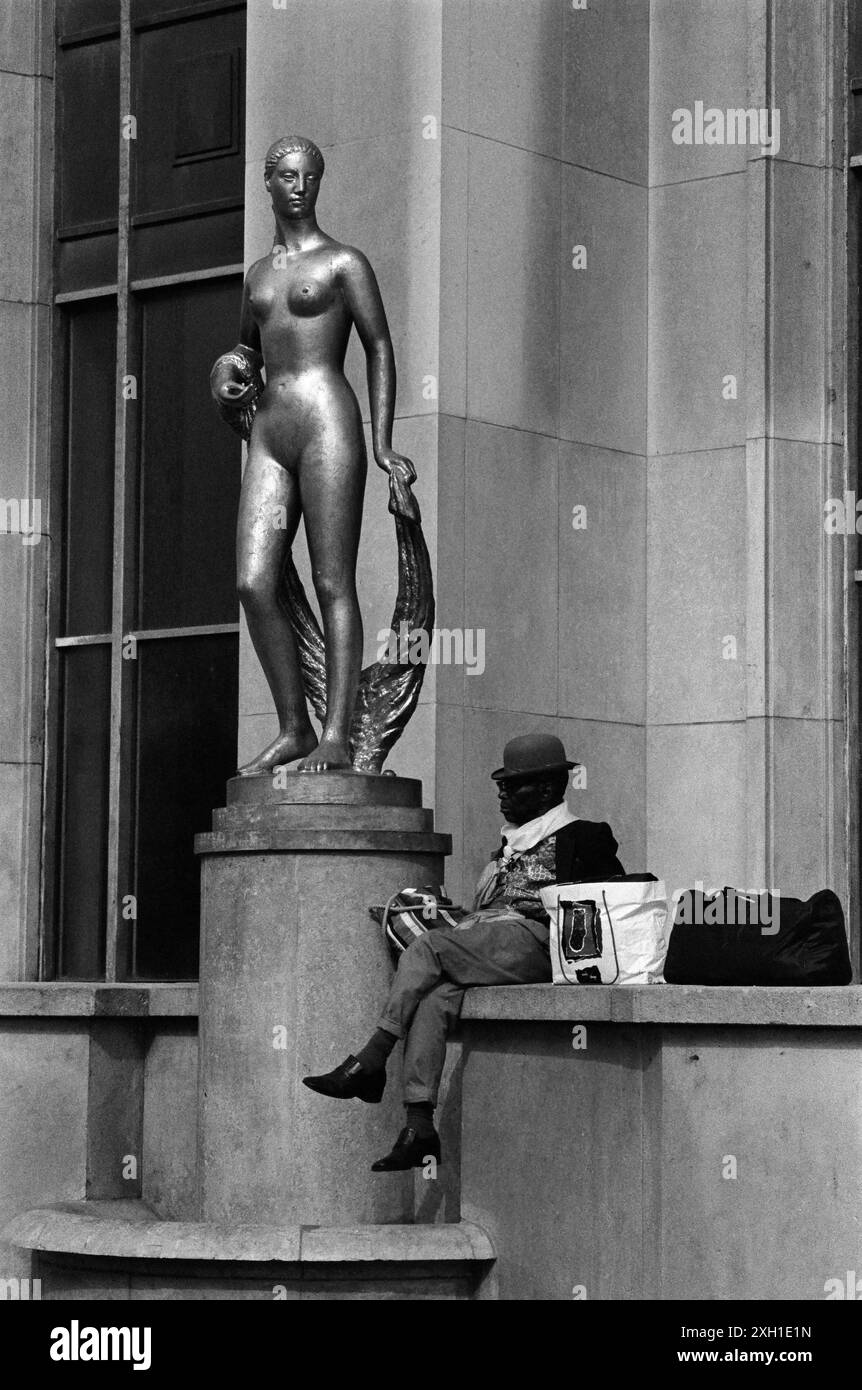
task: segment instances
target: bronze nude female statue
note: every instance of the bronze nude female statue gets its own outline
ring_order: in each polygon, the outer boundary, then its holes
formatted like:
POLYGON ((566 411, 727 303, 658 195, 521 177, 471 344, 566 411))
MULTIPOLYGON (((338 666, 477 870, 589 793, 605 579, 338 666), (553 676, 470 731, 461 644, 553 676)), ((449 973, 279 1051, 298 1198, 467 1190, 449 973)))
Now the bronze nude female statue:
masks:
POLYGON ((360 675, 363 630, 356 589, 356 565, 367 465, 360 407, 343 371, 347 345, 354 324, 366 354, 373 456, 390 478, 390 510, 395 515, 399 541, 399 594, 393 626, 400 615, 425 629, 433 619, 433 592, 418 508, 410 488, 416 476, 412 462, 391 447, 396 381, 393 348, 376 277, 364 254, 322 232, 314 214, 325 163, 319 148, 307 139, 291 136, 275 141, 265 157, 264 176, 275 216, 276 236, 272 252, 250 267, 243 290, 239 345, 216 361, 211 376, 211 391, 224 417, 250 442, 237 516, 237 587, 253 644, 271 689, 279 721, 279 736, 240 771, 240 775, 264 773, 299 758, 299 771, 380 770, 386 749, 399 735, 416 702, 424 670, 378 663, 360 675), (314 586, 323 622, 322 637, 292 563, 291 547, 302 515, 305 525, 314 586), (307 696, 324 725, 319 741, 309 718, 307 696))

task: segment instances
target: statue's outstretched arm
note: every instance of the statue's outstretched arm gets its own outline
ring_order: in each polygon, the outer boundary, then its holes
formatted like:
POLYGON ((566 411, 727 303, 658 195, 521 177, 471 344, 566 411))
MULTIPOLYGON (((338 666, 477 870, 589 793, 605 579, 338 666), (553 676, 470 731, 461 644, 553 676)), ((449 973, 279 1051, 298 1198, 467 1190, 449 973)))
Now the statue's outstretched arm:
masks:
POLYGON ((366 355, 373 452, 376 463, 390 474, 395 470, 408 484, 415 481, 416 473, 411 461, 392 449, 392 435, 396 390, 396 373, 393 349, 385 311, 374 271, 365 256, 355 248, 348 248, 342 256, 339 267, 340 284, 366 355))

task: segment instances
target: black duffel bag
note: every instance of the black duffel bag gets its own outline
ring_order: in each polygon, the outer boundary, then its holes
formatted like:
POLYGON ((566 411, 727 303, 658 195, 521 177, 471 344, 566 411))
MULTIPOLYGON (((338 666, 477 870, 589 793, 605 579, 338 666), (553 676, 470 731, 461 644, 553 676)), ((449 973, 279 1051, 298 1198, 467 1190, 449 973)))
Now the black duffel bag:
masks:
POLYGON ((729 887, 711 895, 687 889, 677 904, 664 970, 665 981, 676 984, 820 986, 850 984, 852 974, 842 908, 838 897, 830 890, 819 891, 806 901, 771 893, 743 894, 729 887))

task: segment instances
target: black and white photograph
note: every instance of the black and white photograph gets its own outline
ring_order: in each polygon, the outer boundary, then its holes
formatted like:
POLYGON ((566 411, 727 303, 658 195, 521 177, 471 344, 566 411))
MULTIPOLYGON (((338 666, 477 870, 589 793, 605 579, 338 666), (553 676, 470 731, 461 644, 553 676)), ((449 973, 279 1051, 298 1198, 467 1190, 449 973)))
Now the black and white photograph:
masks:
POLYGON ((0 0, 0 1119, 0 1296, 30 1373, 201 1371, 190 1346, 173 1362, 169 1323, 277 1340, 311 1331, 308 1303, 417 1301, 611 1304, 569 1312, 564 1335, 659 1372, 690 1362, 824 1367, 848 1314, 810 1305, 862 1301, 862 989, 860 982, 860 676, 859 275, 862 168, 862 0, 0 0))

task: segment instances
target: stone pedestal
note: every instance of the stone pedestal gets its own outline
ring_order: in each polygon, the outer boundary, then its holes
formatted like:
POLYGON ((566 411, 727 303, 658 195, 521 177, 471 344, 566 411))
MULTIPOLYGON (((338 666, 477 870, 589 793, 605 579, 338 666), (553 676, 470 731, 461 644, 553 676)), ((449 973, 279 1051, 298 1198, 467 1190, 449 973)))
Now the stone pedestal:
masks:
POLYGON ((231 780, 227 807, 214 813, 214 831, 196 838, 203 870, 200 1009, 200 1215, 203 1220, 338 1225, 411 1221, 413 1176, 371 1174, 370 1163, 388 1149, 404 1119, 399 1090, 400 1048, 389 1064, 390 1083, 381 1105, 325 1099, 301 1085, 304 1074, 328 1070, 364 1042, 379 1017, 393 968, 381 929, 368 915, 369 904, 381 903, 404 885, 441 884, 450 837, 432 832, 432 812, 422 809, 420 782, 386 775, 284 773, 231 780))

